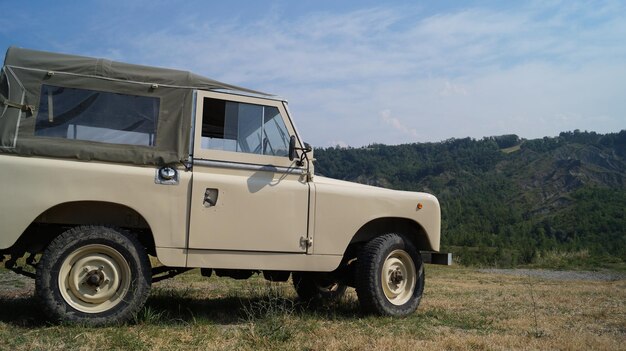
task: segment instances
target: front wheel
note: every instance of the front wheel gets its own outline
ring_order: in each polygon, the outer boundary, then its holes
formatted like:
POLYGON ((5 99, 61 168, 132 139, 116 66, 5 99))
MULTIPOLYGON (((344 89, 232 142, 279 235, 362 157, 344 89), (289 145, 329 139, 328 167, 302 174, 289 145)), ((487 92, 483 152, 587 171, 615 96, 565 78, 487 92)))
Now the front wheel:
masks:
POLYGON ((405 316, 415 311, 420 301, 424 287, 424 271, 420 253, 409 240, 399 234, 387 234, 373 239, 365 245, 360 254, 357 261, 356 290, 360 304, 364 311, 383 315, 398 316, 405 316))
POLYGON ((114 324, 126 321, 134 316, 142 307, 149 294, 151 279, 150 263, 143 247, 134 236, 111 228, 99 226, 80 226, 67 231, 54 239, 45 251, 37 268, 36 283, 36 292, 49 316, 56 321, 95 325, 114 324))

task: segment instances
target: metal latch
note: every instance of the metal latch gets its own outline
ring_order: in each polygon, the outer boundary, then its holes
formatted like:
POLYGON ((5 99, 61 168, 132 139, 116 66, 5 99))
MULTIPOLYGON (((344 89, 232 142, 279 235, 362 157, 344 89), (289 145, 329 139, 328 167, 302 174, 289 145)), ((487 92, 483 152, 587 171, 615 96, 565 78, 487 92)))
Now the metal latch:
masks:
POLYGON ((311 238, 305 237, 301 237, 300 240, 300 246, 304 249, 306 249, 312 246, 313 242, 313 239, 311 238))

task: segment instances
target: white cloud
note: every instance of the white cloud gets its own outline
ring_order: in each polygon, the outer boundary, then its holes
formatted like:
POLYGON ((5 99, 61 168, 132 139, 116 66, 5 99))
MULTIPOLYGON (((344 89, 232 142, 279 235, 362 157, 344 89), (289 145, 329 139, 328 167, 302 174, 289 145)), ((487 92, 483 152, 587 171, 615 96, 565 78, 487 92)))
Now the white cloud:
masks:
POLYGON ((384 110, 380 112, 380 117, 382 121, 389 125, 396 130, 404 134, 406 134, 414 138, 418 138, 418 133, 414 128, 410 128, 406 126, 397 118, 393 117, 390 110, 384 110))
POLYGON ((377 142, 390 143, 439 140, 456 137, 517 133, 523 137, 539 137, 570 129, 616 131, 626 126, 626 103, 623 94, 626 88, 626 4, 619 2, 537 2, 509 5, 507 11, 475 6, 444 13, 427 14, 418 7, 389 5, 343 13, 318 13, 289 18, 274 10, 259 14, 256 20, 209 19, 201 12, 172 17, 170 21, 129 34, 122 25, 110 31, 108 44, 99 54, 133 62, 188 69, 226 82, 286 96, 305 139, 319 146, 330 146, 338 140, 356 146, 377 142))
POLYGON ((448 80, 446 80, 443 87, 442 88, 439 93, 441 96, 462 95, 468 95, 468 93, 467 88, 460 84, 454 83, 448 80))

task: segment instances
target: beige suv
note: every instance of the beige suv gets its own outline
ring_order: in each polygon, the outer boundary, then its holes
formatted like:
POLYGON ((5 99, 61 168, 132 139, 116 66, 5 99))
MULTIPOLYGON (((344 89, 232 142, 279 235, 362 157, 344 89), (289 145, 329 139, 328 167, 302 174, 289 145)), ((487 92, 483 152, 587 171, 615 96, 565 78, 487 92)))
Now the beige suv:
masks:
POLYGON ((437 199, 430 194, 387 190, 313 175, 313 149, 300 140, 284 99, 221 83, 187 72, 15 48, 8 49, 0 77, 0 200, 0 258, 10 270, 35 278, 37 295, 52 320, 99 325, 126 321, 143 306, 153 282, 199 267, 203 274, 245 279, 258 272, 271 281, 292 281, 301 299, 327 299, 339 297, 349 287, 355 287, 362 309, 372 313, 399 316, 414 312, 424 289, 423 257, 436 257, 440 241, 440 209, 437 199), (152 268, 149 255, 155 256, 162 265, 152 268))

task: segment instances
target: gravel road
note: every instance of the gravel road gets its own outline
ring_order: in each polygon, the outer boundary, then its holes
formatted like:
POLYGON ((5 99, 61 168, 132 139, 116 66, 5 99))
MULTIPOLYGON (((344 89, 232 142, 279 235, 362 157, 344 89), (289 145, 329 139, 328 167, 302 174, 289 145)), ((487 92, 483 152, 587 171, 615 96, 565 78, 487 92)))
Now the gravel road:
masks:
POLYGON ((529 276, 553 280, 573 280, 596 281, 614 281, 626 279, 626 273, 616 272, 605 272, 583 271, 565 271, 541 269, 481 269, 478 271, 485 273, 501 274, 523 276, 529 276))

